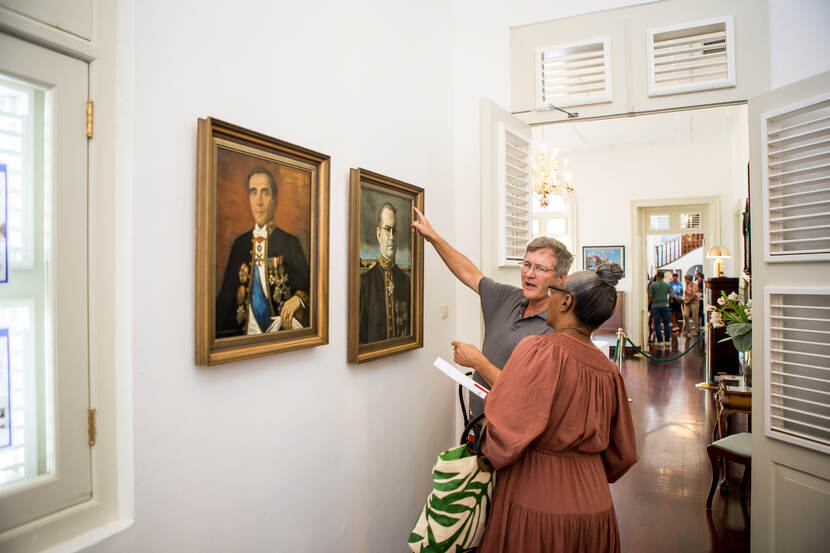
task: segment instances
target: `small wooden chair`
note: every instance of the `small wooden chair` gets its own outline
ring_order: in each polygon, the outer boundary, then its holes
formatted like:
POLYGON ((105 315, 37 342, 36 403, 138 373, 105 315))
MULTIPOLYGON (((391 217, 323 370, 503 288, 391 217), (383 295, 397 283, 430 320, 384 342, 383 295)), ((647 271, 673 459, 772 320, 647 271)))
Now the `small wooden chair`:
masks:
POLYGON ((720 459, 737 462, 745 466, 741 489, 742 500, 745 499, 746 489, 751 473, 751 441, 752 435, 749 431, 725 437, 714 442, 706 448, 712 466, 713 478, 706 504, 707 509, 711 509, 714 494, 720 482, 720 459))

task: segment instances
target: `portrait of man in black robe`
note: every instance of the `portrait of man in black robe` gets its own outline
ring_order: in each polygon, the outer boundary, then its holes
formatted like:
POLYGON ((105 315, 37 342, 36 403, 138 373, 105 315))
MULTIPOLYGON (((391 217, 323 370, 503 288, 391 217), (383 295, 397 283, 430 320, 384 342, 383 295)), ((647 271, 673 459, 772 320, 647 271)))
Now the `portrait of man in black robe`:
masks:
MULTIPOLYGON (((378 257, 360 277, 359 306, 359 344, 366 344, 411 335, 411 322, 410 301, 411 285, 410 276, 395 263, 399 236, 398 211, 391 203, 386 202, 378 209, 375 233, 378 246, 378 257)), ((408 233, 408 226, 403 229, 408 233)))
POLYGON ((278 332, 282 330, 308 326, 309 288, 309 264, 297 237, 279 228, 274 221, 278 198, 278 186, 271 172, 263 167, 255 167, 247 177, 246 188, 254 225, 252 229, 238 236, 233 242, 217 299, 215 327, 217 338, 278 332))

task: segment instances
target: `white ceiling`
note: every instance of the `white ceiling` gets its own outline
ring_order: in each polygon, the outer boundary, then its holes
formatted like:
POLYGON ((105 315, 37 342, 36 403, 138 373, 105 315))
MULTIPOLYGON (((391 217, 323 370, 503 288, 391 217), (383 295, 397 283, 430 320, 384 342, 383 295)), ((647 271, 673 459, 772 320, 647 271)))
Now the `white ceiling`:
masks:
POLYGON ((571 153, 622 149, 640 146, 648 146, 658 142, 690 142, 705 137, 710 140, 713 136, 721 136, 728 141, 742 118, 738 116, 747 109, 745 105, 706 109, 594 121, 555 124, 533 128, 534 151, 542 141, 542 134, 548 151, 558 150, 562 153, 571 153))

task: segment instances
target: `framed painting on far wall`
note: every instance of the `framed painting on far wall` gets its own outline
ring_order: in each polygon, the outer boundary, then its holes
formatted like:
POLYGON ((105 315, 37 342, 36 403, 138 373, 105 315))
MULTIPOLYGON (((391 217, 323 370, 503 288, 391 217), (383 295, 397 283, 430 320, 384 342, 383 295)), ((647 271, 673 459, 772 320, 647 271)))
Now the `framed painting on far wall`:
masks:
POLYGON ((596 271, 597 266, 604 262, 614 262, 620 265, 623 270, 623 278, 625 275, 625 246, 583 246, 583 268, 586 270, 596 271))
POLYGON ((424 192, 422 188, 363 169, 350 169, 350 190, 348 322, 348 361, 361 363, 409 350, 423 347, 423 239, 411 230, 413 207, 424 210, 424 192))
POLYGON ((321 345, 328 343, 328 312, 329 156, 215 119, 206 118, 198 121, 196 267, 196 365, 212 365, 321 345))

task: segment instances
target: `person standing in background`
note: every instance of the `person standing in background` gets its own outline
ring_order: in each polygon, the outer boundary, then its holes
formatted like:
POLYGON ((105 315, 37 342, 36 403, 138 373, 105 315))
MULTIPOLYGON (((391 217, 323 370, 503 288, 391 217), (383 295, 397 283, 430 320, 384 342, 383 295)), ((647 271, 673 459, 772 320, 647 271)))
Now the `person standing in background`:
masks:
POLYGON ((668 283, 672 291, 670 298, 670 313, 672 330, 679 326, 679 321, 682 316, 683 283, 679 279, 679 273, 675 272, 672 272, 671 280, 668 283))
POLYGON ((692 335, 699 330, 699 297, 697 286, 693 280, 692 276, 687 274, 684 278, 685 282, 685 289, 683 295, 683 313, 687 334, 692 335))
POLYGON ((669 311, 669 296, 673 293, 670 287, 664 280, 664 275, 662 271, 658 271, 655 276, 655 281, 650 284, 648 288, 648 296, 651 307, 656 337, 655 347, 665 349, 669 346, 671 337, 671 329, 669 311))

